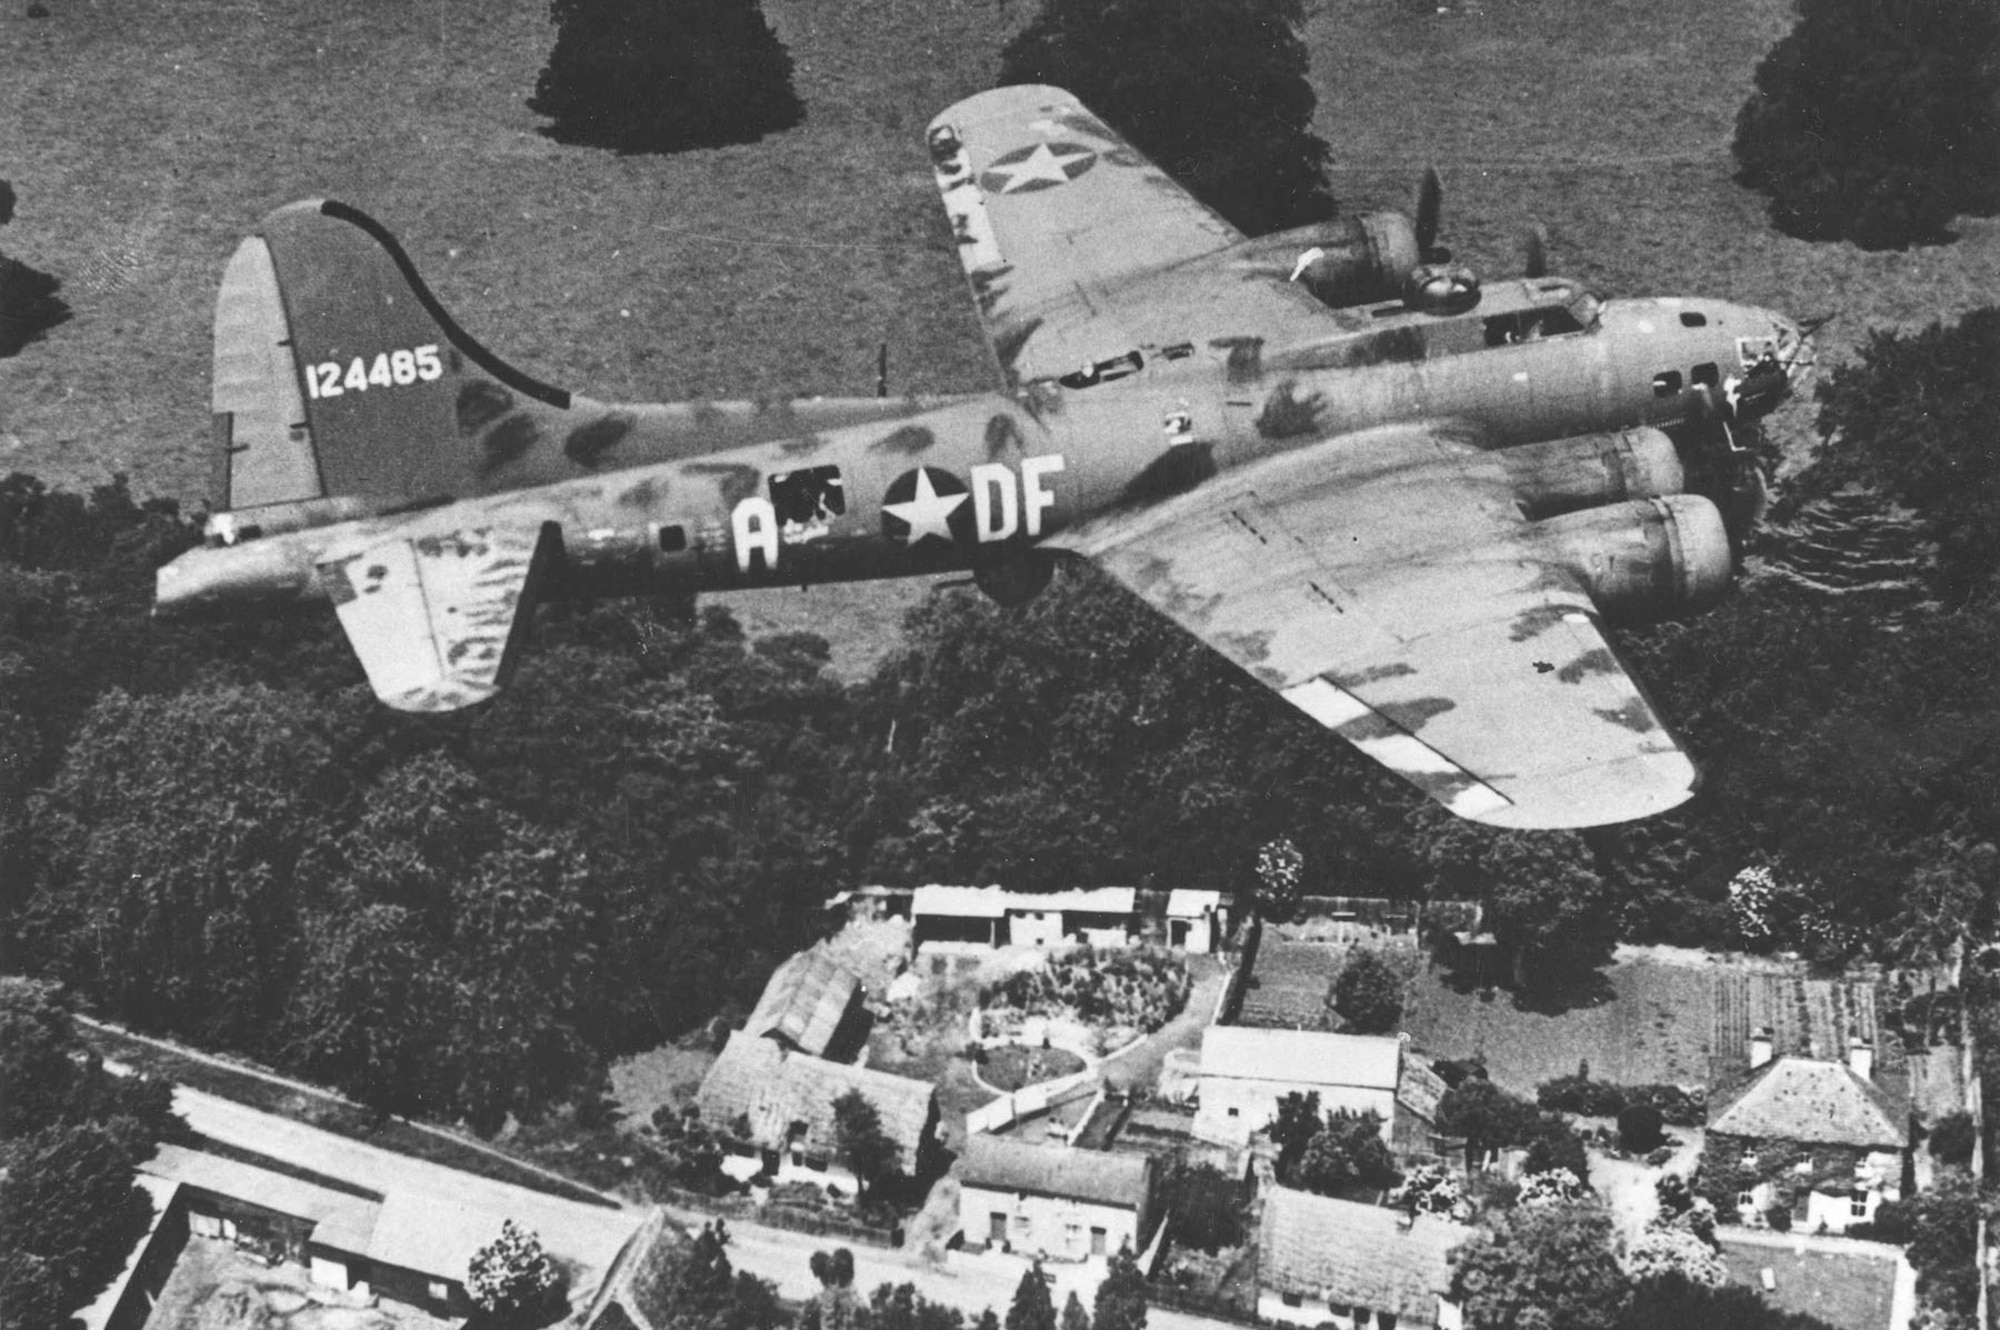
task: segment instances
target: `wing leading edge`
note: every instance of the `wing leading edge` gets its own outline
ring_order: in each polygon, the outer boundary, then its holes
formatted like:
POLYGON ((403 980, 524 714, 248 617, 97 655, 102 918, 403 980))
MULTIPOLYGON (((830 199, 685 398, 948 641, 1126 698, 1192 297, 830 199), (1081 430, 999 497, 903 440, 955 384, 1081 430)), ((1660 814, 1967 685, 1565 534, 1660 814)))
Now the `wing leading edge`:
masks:
POLYGON ((1159 507, 1100 519, 1060 539, 1324 726, 1462 817, 1509 828, 1575 828, 1632 820, 1665 811, 1692 796, 1698 773, 1613 651, 1586 590, 1520 514, 1502 464, 1451 428, 1399 426, 1338 438, 1248 467, 1159 507))

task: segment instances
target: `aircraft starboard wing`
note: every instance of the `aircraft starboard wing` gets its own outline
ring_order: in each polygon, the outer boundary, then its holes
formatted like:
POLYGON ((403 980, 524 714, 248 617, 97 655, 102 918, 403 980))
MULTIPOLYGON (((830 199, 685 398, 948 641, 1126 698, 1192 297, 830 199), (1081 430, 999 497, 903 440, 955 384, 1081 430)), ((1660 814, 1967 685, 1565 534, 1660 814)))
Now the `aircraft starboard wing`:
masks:
POLYGON ((530 614, 535 582, 546 562, 540 526, 495 527, 413 537, 394 537, 353 552, 338 554, 317 565, 318 576, 378 698, 391 707, 404 711, 437 712, 459 709, 490 697, 507 682, 530 614))
POLYGON ((1338 438, 1247 467, 1156 507, 1100 518, 1053 542, 1091 557, 1114 577, 1317 721, 1460 815, 1507 828, 1581 827, 1631 820, 1673 808, 1693 793, 1697 771, 1612 651, 1590 598, 1572 573, 1534 538, 1497 459, 1473 445, 1470 431, 1446 427, 1396 426, 1338 438))
POLYGON ((1062 375, 1131 354, 1200 347, 1209 337, 1250 333, 1280 342, 1301 341, 1326 331, 1325 309, 1296 284, 1204 261, 1244 239, 1240 232, 1200 202, 1067 92, 1043 85, 1016 85, 983 92, 947 108, 930 124, 928 144, 936 179, 989 343, 1009 383, 1062 375))

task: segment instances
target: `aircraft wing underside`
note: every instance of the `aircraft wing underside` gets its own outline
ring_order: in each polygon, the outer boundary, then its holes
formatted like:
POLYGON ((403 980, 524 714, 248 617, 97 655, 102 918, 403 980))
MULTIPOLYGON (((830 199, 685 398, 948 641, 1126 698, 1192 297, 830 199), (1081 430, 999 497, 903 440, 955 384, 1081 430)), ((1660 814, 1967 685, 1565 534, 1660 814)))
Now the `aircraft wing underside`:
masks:
POLYGON ((1604 639, 1594 607, 1573 574, 1534 538, 1494 457, 1473 445, 1463 427, 1411 425, 1336 438, 1246 467, 1158 507, 1099 518, 1053 542, 1091 557, 1118 580, 1301 710, 1460 815, 1500 826, 1530 828, 1589 826, 1656 814, 1690 797, 1697 773, 1604 639))
POLYGON ((1217 257, 1244 238, 1068 94, 1057 88, 1021 84, 980 93, 945 110, 930 124, 929 143, 936 178, 989 342, 1010 384, 1066 374, 1128 354, 1191 353, 1212 339, 1249 332, 1277 342, 1302 341, 1326 331, 1326 311, 1302 288, 1268 274, 1230 268, 1217 257))

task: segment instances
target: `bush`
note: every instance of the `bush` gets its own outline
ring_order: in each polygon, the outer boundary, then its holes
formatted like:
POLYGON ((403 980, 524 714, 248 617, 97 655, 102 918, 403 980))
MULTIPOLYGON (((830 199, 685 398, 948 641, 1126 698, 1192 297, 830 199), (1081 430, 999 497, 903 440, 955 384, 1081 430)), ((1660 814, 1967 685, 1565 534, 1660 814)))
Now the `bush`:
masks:
POLYGON ((1094 951, 1086 948, 1051 957, 1044 968, 1019 972, 982 992, 981 1005, 1012 1008, 1028 1015, 1071 1015, 1088 1024, 1132 1028, 1149 1033, 1166 1024, 1182 1008, 1191 985, 1184 960, 1170 953, 1143 949, 1094 951))
POLYGON ((1932 1130, 1929 1141, 1929 1151, 1939 1163, 1951 1165, 1964 1165, 1970 1162, 1975 1142, 1975 1131, 1969 1114, 1962 1110, 1942 1117, 1932 1130))
POLYGON ((1163 1203, 1171 1225, 1171 1238, 1176 1244, 1213 1254, 1221 1249, 1240 1246, 1249 1236, 1244 1210, 1247 1198, 1243 1186, 1208 1163, 1191 1163, 1176 1156, 1168 1162, 1162 1181, 1163 1203))
POLYGON ((1662 1116, 1659 1109, 1648 1103, 1628 1104, 1617 1113, 1617 1120, 1620 1148, 1627 1153, 1644 1154, 1660 1147, 1662 1136, 1662 1116))
POLYGON ((1706 1096, 1702 1088, 1688 1089, 1667 1082, 1625 1086, 1590 1079, 1585 1073, 1542 1082, 1537 1088, 1536 1101, 1544 1109, 1588 1116, 1617 1116, 1630 1106, 1647 1105, 1658 1111, 1664 1124, 1686 1127, 1700 1127, 1706 1122, 1706 1096))

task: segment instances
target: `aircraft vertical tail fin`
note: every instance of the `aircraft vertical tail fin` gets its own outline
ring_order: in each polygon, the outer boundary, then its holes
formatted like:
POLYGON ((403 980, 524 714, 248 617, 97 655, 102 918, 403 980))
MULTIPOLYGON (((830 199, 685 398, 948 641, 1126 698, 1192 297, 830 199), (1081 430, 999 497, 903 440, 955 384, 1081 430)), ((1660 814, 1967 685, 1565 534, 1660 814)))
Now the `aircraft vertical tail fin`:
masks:
POLYGON ((218 465, 212 505, 226 511, 339 497, 386 505, 462 496, 489 487, 482 481, 538 441, 546 414, 568 410, 571 395, 510 367, 463 332, 426 287, 403 249, 381 225, 352 207, 333 201, 308 201, 276 210, 239 247, 225 271, 216 306, 212 405, 218 465))

